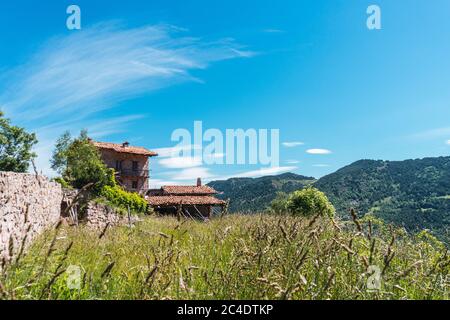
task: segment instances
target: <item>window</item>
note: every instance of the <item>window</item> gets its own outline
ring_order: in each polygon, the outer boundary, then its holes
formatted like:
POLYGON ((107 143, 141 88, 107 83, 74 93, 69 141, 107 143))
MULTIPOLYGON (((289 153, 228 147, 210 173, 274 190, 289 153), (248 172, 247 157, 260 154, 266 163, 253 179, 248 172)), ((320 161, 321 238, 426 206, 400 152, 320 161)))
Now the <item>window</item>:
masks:
POLYGON ((121 161, 117 160, 116 159, 115 167, 116 171, 120 171, 121 169, 121 161))
POLYGON ((138 187, 138 181, 132 181, 132 189, 137 189, 138 187))
POLYGON ((134 171, 138 171, 138 161, 133 161, 132 164, 132 170, 134 171))

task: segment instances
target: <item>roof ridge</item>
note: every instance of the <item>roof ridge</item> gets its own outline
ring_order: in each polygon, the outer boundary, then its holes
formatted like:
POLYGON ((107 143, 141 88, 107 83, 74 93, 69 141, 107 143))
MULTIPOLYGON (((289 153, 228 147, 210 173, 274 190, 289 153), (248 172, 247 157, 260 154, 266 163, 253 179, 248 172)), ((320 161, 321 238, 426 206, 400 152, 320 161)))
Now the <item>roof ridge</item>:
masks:
POLYGON ((123 143, 103 142, 98 141, 90 140, 94 146, 95 146, 100 149, 106 149, 121 153, 127 153, 144 155, 149 157, 158 155, 157 153, 148 149, 144 147, 138 146, 132 146, 127 143, 123 143))

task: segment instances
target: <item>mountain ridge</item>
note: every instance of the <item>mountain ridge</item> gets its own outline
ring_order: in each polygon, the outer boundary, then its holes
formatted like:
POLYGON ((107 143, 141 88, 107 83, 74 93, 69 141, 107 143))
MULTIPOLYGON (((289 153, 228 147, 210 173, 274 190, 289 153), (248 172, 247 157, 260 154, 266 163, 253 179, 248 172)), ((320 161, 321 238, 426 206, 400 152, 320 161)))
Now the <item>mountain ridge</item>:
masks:
POLYGON ((262 211, 267 207, 279 191, 288 193, 309 185, 313 186, 324 192, 336 208, 338 216, 347 219, 349 208, 355 208, 360 216, 370 214, 389 222, 401 226, 410 231, 417 231, 423 229, 429 229, 441 237, 448 237, 450 226, 450 157, 446 156, 396 161, 361 159, 343 167, 332 173, 317 179, 293 173, 288 173, 257 178, 233 178, 222 181, 213 181, 208 184, 220 192, 219 197, 225 199, 230 198, 230 212, 253 212, 262 211))

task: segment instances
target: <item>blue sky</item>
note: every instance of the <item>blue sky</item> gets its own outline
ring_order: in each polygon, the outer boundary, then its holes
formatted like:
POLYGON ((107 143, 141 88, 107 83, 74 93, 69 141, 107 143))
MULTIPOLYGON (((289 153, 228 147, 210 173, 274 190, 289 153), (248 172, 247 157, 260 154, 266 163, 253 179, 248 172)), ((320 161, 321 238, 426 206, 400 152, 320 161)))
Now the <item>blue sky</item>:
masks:
POLYGON ((162 151, 172 146, 171 133, 178 128, 193 130, 193 121, 202 120, 204 128, 233 129, 280 129, 280 164, 275 168, 266 168, 259 165, 207 165, 195 163, 176 166, 164 157, 152 158, 152 186, 167 183, 192 183, 198 175, 210 180, 236 176, 252 176, 289 171, 319 177, 361 158, 393 160, 450 155, 450 2, 446 0, 349 1, 298 1, 199 1, 103 1, 18 1, 0 4, 0 107, 14 122, 36 132, 41 140, 37 147, 39 168, 51 176, 48 160, 56 137, 66 130, 76 134, 85 127, 96 140, 118 142, 124 141, 162 151), (72 3, 81 7, 83 29, 69 31, 66 27, 66 9, 72 3), (381 7, 382 30, 368 30, 366 9, 372 3, 381 7), (330 150, 327 154, 308 153, 312 148, 330 150))

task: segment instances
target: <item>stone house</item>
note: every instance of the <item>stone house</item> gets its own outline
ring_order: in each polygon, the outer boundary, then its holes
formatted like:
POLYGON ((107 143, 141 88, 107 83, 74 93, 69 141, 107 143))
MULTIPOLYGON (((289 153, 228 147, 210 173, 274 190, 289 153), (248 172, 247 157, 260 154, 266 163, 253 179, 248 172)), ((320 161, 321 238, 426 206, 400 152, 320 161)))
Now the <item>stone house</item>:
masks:
POLYGON ((218 208, 223 212, 226 206, 226 202, 215 197, 218 192, 211 187, 201 184, 201 179, 197 178, 197 184, 193 186, 163 186, 159 189, 150 189, 146 194, 146 199, 152 208, 157 212, 161 214, 180 215, 187 217, 208 218, 212 216, 214 208, 218 208))
POLYGON ((136 192, 143 194, 147 192, 149 185, 150 172, 149 165, 149 159, 152 157, 157 156, 157 153, 142 147, 130 146, 128 142, 120 144, 103 142, 91 141, 98 149, 102 159, 109 168, 113 168, 116 173, 116 178, 119 184, 124 187, 127 191, 136 192))

